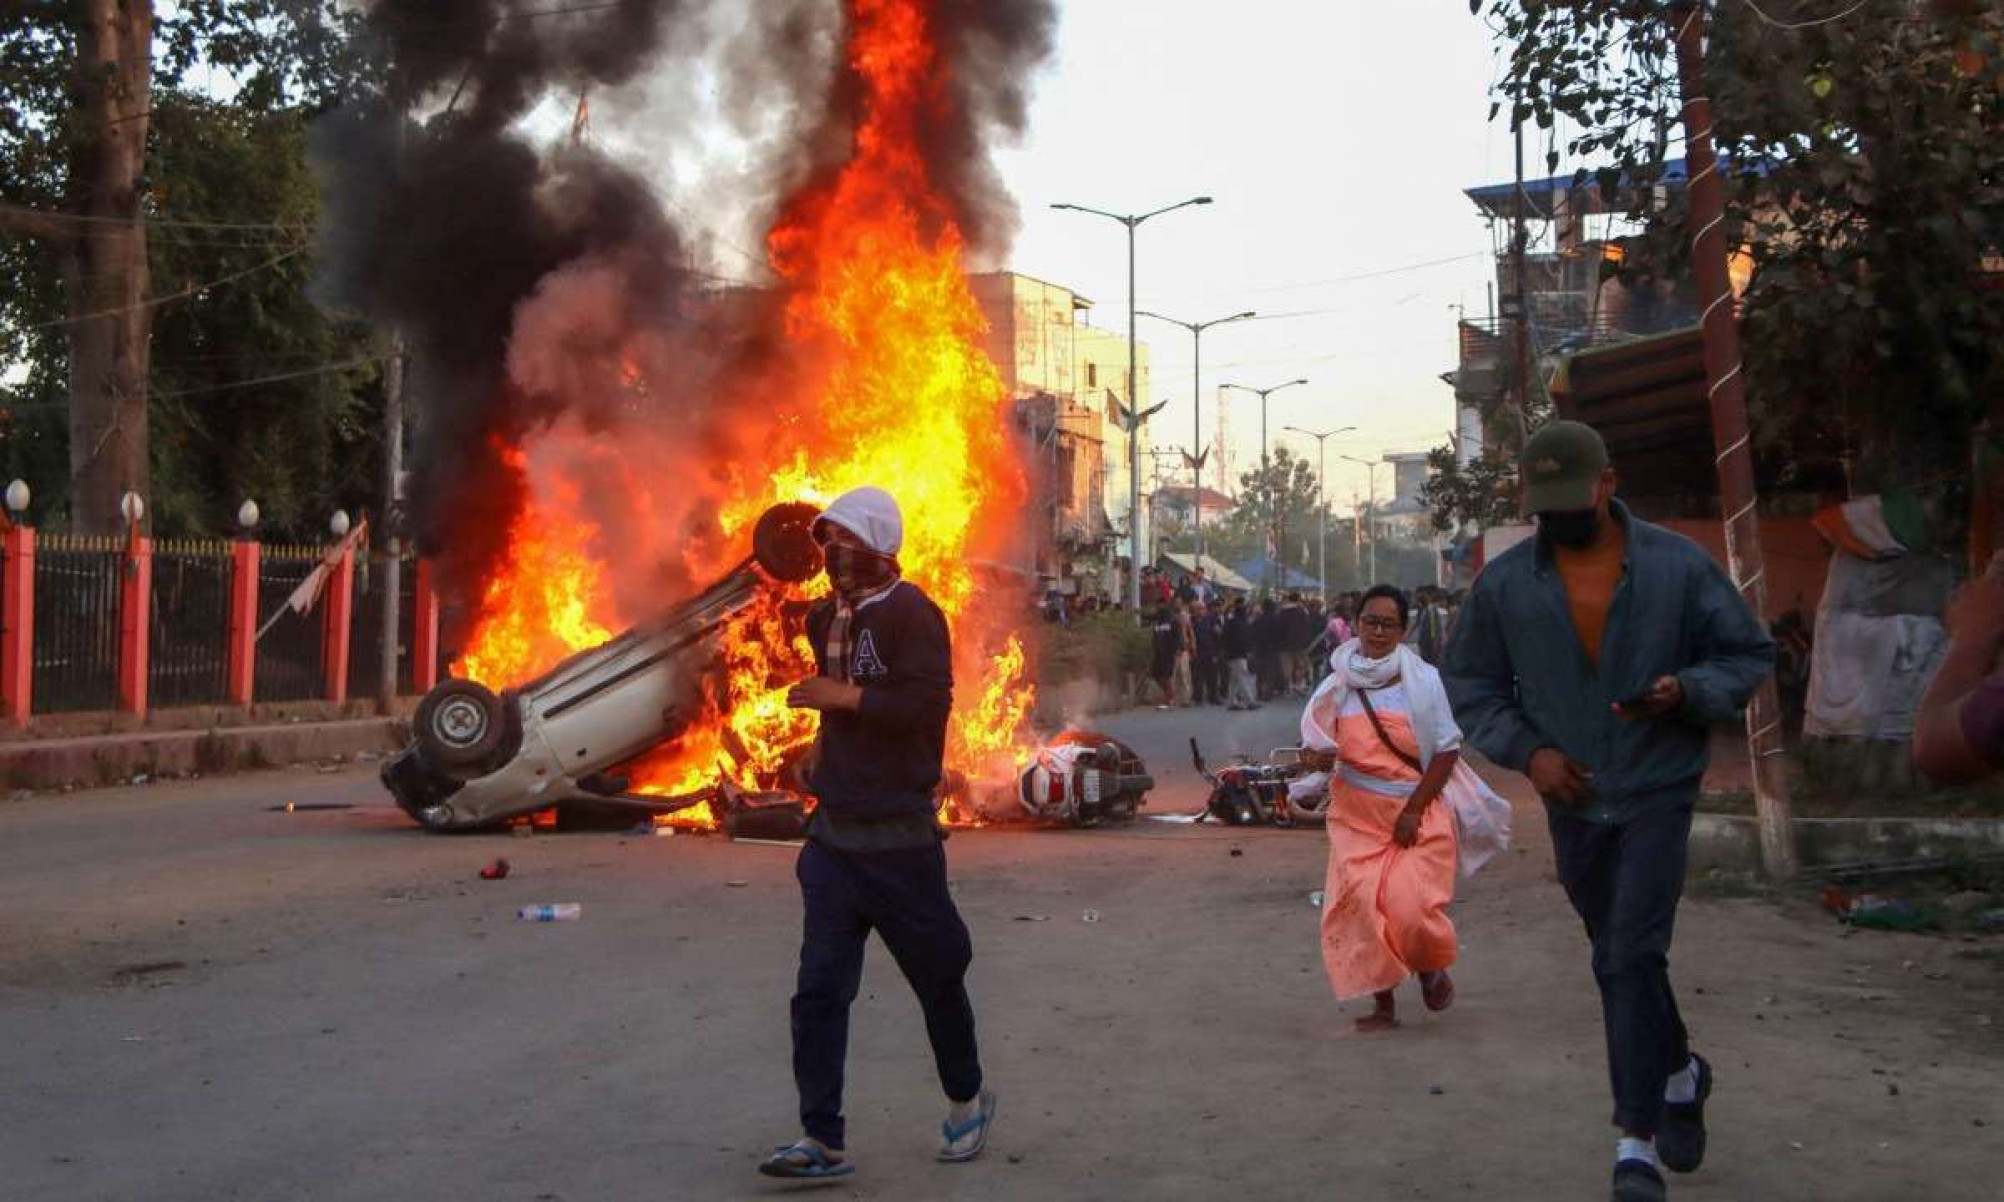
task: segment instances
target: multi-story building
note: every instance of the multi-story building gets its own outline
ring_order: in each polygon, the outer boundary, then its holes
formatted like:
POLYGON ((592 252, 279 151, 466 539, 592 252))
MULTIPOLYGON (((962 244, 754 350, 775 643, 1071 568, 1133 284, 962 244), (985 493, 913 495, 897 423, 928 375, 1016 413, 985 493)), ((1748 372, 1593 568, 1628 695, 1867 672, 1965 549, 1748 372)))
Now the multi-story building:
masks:
MULTIPOLYGON (((1124 585, 1131 533, 1129 447, 1120 412, 1127 404, 1128 343, 1124 333, 1091 325, 1092 301, 1065 287, 1014 273, 1002 272, 973 276, 971 286, 988 322, 987 351, 1001 373, 1025 440, 1035 524, 1020 556, 1026 568, 1064 591, 1098 590, 1116 594, 1124 585)), ((1148 353, 1145 345, 1137 347, 1138 410, 1148 406, 1148 353)), ((1145 504, 1139 515, 1144 564, 1150 535, 1145 504)), ((1148 433, 1140 434, 1146 455, 1148 433)))

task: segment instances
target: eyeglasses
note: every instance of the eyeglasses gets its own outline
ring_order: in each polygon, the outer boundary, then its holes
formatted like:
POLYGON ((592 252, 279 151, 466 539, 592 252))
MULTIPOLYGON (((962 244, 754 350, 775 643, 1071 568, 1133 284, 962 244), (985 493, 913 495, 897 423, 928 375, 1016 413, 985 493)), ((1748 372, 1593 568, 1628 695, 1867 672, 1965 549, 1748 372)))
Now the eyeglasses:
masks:
POLYGON ((1359 618, 1358 625, 1364 629, 1379 631, 1397 631, 1402 629, 1404 624, 1400 619, 1371 616, 1359 618))

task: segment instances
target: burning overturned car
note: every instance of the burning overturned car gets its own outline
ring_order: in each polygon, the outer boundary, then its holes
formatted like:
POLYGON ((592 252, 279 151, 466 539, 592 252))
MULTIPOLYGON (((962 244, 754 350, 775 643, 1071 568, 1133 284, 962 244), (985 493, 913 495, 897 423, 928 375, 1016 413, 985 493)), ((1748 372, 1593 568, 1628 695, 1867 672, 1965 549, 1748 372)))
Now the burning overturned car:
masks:
POLYGON ((422 699, 414 719, 413 744, 384 763, 381 779, 401 808, 429 830, 476 830, 561 804, 583 803, 667 814, 712 797, 650 798, 629 793, 610 771, 672 738, 698 717, 702 683, 718 634, 729 620, 770 591, 805 581, 821 570, 821 554, 810 533, 818 509, 797 502, 769 508, 754 527, 752 555, 698 596, 595 648, 578 653, 532 681, 497 694, 476 681, 445 680, 422 699))
MULTIPOLYGON (((445 680, 422 699, 414 719, 412 745, 385 762, 380 777, 400 808, 430 831, 486 830, 557 806, 649 816, 678 814, 703 804, 729 834, 791 838, 803 832, 807 798, 798 792, 745 790, 727 780, 673 797, 630 793, 619 768, 677 737, 702 715, 704 679, 713 664, 718 636, 733 618, 754 604, 819 573, 823 560, 811 530, 821 511, 809 504, 774 505, 755 524, 751 556, 698 596, 596 647, 576 653, 539 677, 498 693, 471 679, 445 680)), ((1086 827, 1133 818, 1154 783, 1140 759, 1124 742, 1088 732, 1066 731, 1031 753, 1023 764, 973 780, 961 772, 948 773, 937 800, 954 813, 973 822, 1032 822, 1086 827)))

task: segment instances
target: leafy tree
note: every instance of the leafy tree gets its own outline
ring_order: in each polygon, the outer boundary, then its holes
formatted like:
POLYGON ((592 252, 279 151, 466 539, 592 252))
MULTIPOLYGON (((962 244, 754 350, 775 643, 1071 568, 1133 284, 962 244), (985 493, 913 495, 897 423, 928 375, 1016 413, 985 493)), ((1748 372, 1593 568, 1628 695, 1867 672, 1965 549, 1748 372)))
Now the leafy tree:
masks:
MULTIPOLYGON (((1996 136, 2004 109, 2004 6, 1951 0, 1869 4, 1834 15, 1829 4, 1773 0, 1762 5, 1711 5, 1706 79, 1728 180, 1728 228, 1751 255, 1751 282, 1743 301, 1750 402, 1758 436, 1770 447, 1806 448, 1854 463, 1861 490, 1940 479, 1965 465, 1970 429, 1988 405, 2004 406, 1998 347, 2004 346, 2004 291, 1993 287, 1992 261, 2004 242, 2004 140, 1996 136)), ((1472 0, 1509 48, 1496 103, 1516 122, 1575 131, 1550 143, 1547 164, 1555 170, 1565 154, 1594 166, 1578 175, 1624 205, 1646 233, 1628 271, 1680 276, 1688 270, 1684 196, 1652 189, 1681 148, 1668 134, 1682 121, 1670 22, 1686 7, 1621 0, 1472 0)))
POLYGON ((1483 529, 1518 521, 1517 468, 1508 455, 1499 448, 1487 448, 1482 455, 1463 466, 1452 447, 1442 446, 1428 451, 1429 478, 1420 488, 1420 501, 1429 507, 1435 530, 1455 533, 1469 526, 1483 529))
POLYGON ((1313 572, 1317 506, 1317 484, 1314 467, 1282 446, 1253 470, 1242 474, 1239 504, 1225 525, 1225 534, 1231 545, 1245 548, 1247 556, 1271 554, 1281 566, 1313 572), (1306 556, 1302 555, 1304 537, 1310 545, 1306 556))
POLYGON ((185 277, 155 256, 149 231, 172 231, 181 244, 250 242, 239 204, 201 210, 179 206, 161 160, 163 115, 191 95, 185 84, 200 67, 228 79, 229 108, 259 114, 323 107, 358 86, 370 68, 348 49, 360 14, 338 0, 185 0, 160 13, 152 0, 74 0, 9 6, 0 15, 0 235, 0 325, 1 399, 9 465, 28 473, 51 508, 85 531, 117 528, 119 496, 128 488, 150 493, 149 408, 153 323, 172 303, 211 296, 220 275, 190 280, 179 289, 162 285, 185 277))

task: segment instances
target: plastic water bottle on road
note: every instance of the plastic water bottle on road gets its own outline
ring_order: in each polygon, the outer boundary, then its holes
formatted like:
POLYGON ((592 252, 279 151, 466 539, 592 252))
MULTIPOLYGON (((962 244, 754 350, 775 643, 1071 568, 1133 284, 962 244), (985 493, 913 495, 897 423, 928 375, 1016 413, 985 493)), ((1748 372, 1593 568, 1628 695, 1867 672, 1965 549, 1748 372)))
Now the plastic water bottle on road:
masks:
POLYGON ((518 920, 533 922, 553 922, 576 921, 581 917, 581 903, 564 903, 542 904, 522 907, 518 911, 518 920))

